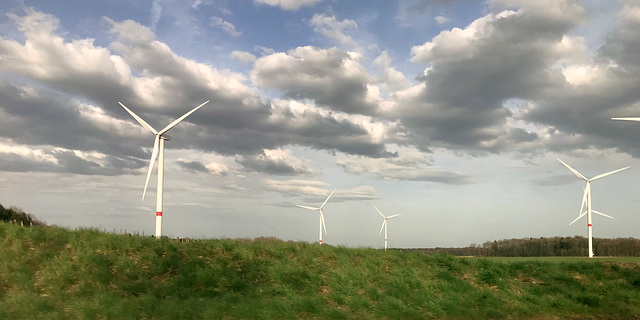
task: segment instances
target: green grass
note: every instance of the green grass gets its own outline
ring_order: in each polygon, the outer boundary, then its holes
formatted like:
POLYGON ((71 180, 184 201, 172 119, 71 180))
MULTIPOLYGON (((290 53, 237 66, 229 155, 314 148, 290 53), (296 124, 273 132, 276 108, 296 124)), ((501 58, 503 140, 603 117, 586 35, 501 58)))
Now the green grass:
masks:
POLYGON ((322 246, 313 244, 265 239, 258 241, 221 239, 182 243, 174 240, 109 234, 92 229, 72 230, 55 227, 24 227, 0 223, 0 319, 77 319, 81 318, 132 319, 289 319, 308 318, 331 319, 548 319, 617 319, 640 318, 640 266, 637 258, 462 258, 446 255, 427 255, 417 252, 322 246))

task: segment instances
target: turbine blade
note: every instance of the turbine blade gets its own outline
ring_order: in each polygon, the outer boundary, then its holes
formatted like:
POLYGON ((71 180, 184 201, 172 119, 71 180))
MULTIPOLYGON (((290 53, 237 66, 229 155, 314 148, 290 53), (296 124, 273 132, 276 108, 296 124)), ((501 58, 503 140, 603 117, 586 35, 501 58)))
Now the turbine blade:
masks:
POLYGON ((386 218, 383 222, 383 223, 380 230, 379 235, 380 236, 382 231, 383 231, 384 226, 385 227, 387 221, 386 218))
POLYGON ((571 225, 581 218, 585 215, 586 215, 587 212, 585 211, 569 224, 570 225, 571 225))
POLYGON ((395 214, 397 215, 392 215, 387 217, 387 219, 388 219, 402 215, 400 214, 395 214))
POLYGON ((320 212, 321 222, 322 220, 322 226, 324 230, 325 235, 327 234, 325 222, 322 210, 318 211, 320 212))
POLYGON ((320 209, 322 209, 326 203, 327 203, 329 199, 333 194, 336 190, 335 188, 320 207, 320 209))
POLYGON ((640 121, 640 117, 620 117, 618 118, 611 118, 612 120, 616 120, 633 121, 640 121))
POLYGON ((586 181, 588 181, 588 179, 581 174, 576 170, 571 167, 567 164, 561 160, 557 158, 558 162, 559 161, 569 169, 577 176, 585 180, 586 181))
POLYGON ((382 217, 386 219, 386 218, 375 205, 372 204, 373 206, 382 217))
MULTIPOLYGON (((142 197, 142 201, 144 199, 149 181, 154 164, 159 151, 158 149, 160 137, 159 135, 155 135, 154 147, 150 161, 144 189, 142 197)), ((157 192, 161 192, 158 189, 157 192)))
POLYGON ((631 167, 629 166, 627 166, 627 167, 612 171, 599 175, 590 179, 592 181, 618 172, 627 169, 631 167))
POLYGON ((584 189, 583 198, 580 211, 579 212, 579 216, 583 211, 585 204, 586 206, 588 193, 586 186, 584 189))
POLYGON ((297 205, 295 206, 299 207, 311 210, 319 210, 320 208, 311 207, 307 206, 299 205, 297 205))
POLYGON ((118 102, 127 112, 145 128, 151 132, 157 135, 158 133, 155 129, 150 126, 150 125, 137 115, 125 106, 120 102, 118 102))
POLYGON ((179 118, 174 121, 159 132, 160 135, 167 132, 168 131, 172 128, 191 114, 209 102, 209 100, 207 100, 207 101, 196 107, 179 118))
POLYGON ((592 210, 592 212, 600 215, 606 217, 613 219, 615 219, 614 217, 604 214, 595 210, 592 210))

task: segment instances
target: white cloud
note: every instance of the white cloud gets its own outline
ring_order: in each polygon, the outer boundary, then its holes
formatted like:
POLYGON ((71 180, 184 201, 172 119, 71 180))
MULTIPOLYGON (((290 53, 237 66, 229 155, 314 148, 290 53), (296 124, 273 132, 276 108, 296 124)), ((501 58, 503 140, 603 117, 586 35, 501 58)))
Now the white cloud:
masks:
POLYGON ((151 13, 151 30, 155 30, 160 19, 162 15, 162 11, 163 9, 160 3, 162 1, 158 0, 154 0, 152 4, 151 13))
MULTIPOLYGON (((263 182, 266 189, 284 194, 285 196, 298 195, 302 195, 311 196, 304 201, 311 203, 316 202, 319 206, 332 191, 331 185, 325 182, 309 180, 294 180, 279 181, 281 180, 264 180, 263 182)), ((336 190, 330 201, 336 202, 358 200, 370 200, 378 198, 375 188, 368 186, 359 186, 349 189, 342 189, 334 187, 336 190)))
POLYGON ((242 33, 241 31, 237 31, 235 26, 231 23, 220 18, 215 16, 213 16, 209 19, 211 19, 211 25, 215 27, 219 28, 226 32, 230 35, 234 37, 238 37, 243 34, 242 33))
POLYGON ((442 16, 436 16, 434 19, 437 24, 442 25, 450 21, 450 19, 446 17, 442 16))
POLYGON ((257 58, 256 57, 256 56, 248 52, 242 51, 233 51, 230 55, 231 58, 241 62, 245 64, 249 64, 255 62, 257 58))
POLYGON ((394 92, 398 91, 403 90, 411 86, 411 82, 404 76, 404 74, 392 67, 391 64, 392 60, 389 56, 387 51, 383 51, 374 61, 374 64, 379 67, 382 71, 382 75, 380 78, 380 80, 386 90, 390 92, 394 92))
POLYGON ((347 190, 340 189, 336 191, 334 195, 331 199, 335 202, 347 201, 370 200, 374 200, 379 198, 375 189, 371 186, 360 186, 350 189, 345 189, 347 190))
POLYGON ((263 46, 255 46, 254 50, 260 52, 262 56, 263 55, 270 55, 276 53, 276 52, 274 49, 265 47, 263 46))
POLYGON ((229 169, 226 165, 219 163, 213 162, 206 164, 206 167, 209 171, 212 174, 222 176, 228 174, 230 170, 229 169))
POLYGON ((347 19, 340 21, 339 22, 335 16, 327 16, 323 14, 315 14, 309 22, 308 22, 315 32, 320 34, 328 38, 337 40, 340 43, 344 45, 352 45, 356 42, 350 37, 345 34, 345 31, 351 29, 357 29, 357 24, 355 21, 347 19))
POLYGON ((289 195, 301 195, 324 196, 328 196, 331 191, 327 189, 331 186, 325 182, 309 180, 300 180, 296 179, 290 180, 277 180, 265 179, 263 182, 266 189, 289 195))
POLYGON ((254 0, 254 3, 259 4, 263 4, 268 5, 274 7, 279 7, 285 10, 294 11, 298 10, 301 6, 312 6, 319 2, 323 0, 254 0))

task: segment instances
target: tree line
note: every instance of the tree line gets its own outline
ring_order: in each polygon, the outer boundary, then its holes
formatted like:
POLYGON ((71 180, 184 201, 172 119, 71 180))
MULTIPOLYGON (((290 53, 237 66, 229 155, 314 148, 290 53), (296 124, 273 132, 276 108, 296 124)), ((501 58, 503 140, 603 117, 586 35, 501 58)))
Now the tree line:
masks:
MULTIPOLYGON (((431 248, 409 249, 407 250, 424 252, 429 254, 442 253, 459 256, 514 257, 568 256, 588 256, 588 245, 587 238, 579 236, 564 237, 509 239, 489 241, 481 245, 473 244, 467 247, 457 248, 431 248)), ((593 238, 594 255, 599 256, 640 256, 640 239, 632 238, 616 238, 612 239, 604 238, 593 238)))
POLYGON ((47 225, 44 222, 36 218, 32 215, 24 212, 22 209, 12 206, 7 208, 0 204, 0 221, 7 222, 12 222, 20 224, 21 223, 26 226, 35 225, 47 225))
MULTIPOLYGON (((429 254, 441 253, 459 256, 512 257, 570 256, 588 256, 588 245, 587 238, 579 236, 565 237, 506 239, 485 242, 481 245, 473 244, 467 247, 455 248, 434 248, 402 249, 408 251, 419 251, 429 254)), ((640 239, 632 238, 593 238, 594 255, 599 256, 640 256, 640 239)), ((6 207, 0 204, 0 221, 29 225, 36 225, 47 226, 44 222, 14 206, 6 207)))

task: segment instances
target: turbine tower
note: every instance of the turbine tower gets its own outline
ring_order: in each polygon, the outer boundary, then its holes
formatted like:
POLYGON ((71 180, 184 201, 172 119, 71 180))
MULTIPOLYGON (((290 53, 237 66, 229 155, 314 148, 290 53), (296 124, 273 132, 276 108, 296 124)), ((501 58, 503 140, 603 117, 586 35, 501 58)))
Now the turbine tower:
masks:
POLYGON ((387 250, 388 236, 387 228, 388 224, 387 220, 394 217, 399 216, 402 214, 398 214, 389 216, 388 217, 383 215, 378 208, 373 205, 373 206, 377 211, 383 218, 384 219, 380 230, 379 235, 381 234, 383 229, 384 229, 385 235, 384 237, 385 239, 384 245, 385 251, 387 250))
POLYGON ((157 131, 141 118, 125 106, 120 102, 118 102, 127 112, 145 128, 155 135, 154 147, 152 152, 145 184, 142 197, 142 201, 144 199, 151 174, 157 156, 158 158, 157 192, 156 211, 156 230, 155 234, 156 238, 160 238, 162 234, 162 222, 163 200, 164 165, 164 146, 165 140, 170 140, 171 137, 165 133, 168 131, 195 111, 209 102, 209 99, 207 101, 196 107, 171 123, 163 129, 159 131, 157 131))
POLYGON ((593 252, 592 237, 592 212, 602 216, 614 219, 614 218, 608 215, 602 213, 595 210, 592 210, 591 183, 593 181, 612 174, 629 168, 629 166, 602 174, 596 176, 590 179, 588 179, 577 171, 561 160, 557 159, 559 161, 569 169, 577 176, 582 179, 586 181, 586 185, 584 189, 583 197, 580 211, 578 217, 569 224, 569 226, 587 214, 587 222, 589 254, 589 258, 592 258, 594 254, 593 252), (583 212, 583 210, 586 203, 587 210, 583 212))
POLYGON ((298 207, 304 208, 310 210, 319 211, 319 225, 320 223, 319 230, 319 244, 322 245, 322 234, 323 228, 325 234, 327 233, 322 209, 336 190, 335 188, 319 208, 300 205, 295 205, 298 207))

